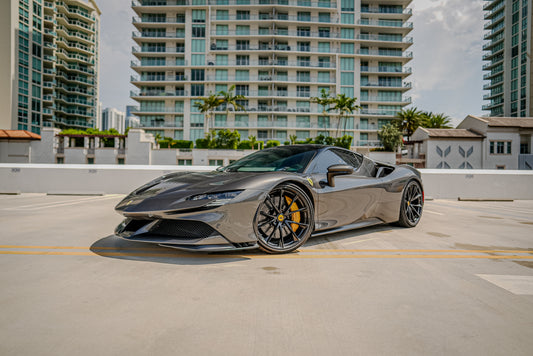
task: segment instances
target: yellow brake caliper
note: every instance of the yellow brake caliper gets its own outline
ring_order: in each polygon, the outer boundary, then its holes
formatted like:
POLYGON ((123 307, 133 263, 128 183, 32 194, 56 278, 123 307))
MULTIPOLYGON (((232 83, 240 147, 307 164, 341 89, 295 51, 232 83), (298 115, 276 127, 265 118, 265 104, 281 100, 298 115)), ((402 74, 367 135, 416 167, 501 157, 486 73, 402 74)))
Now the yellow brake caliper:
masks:
MULTIPOLYGON (((291 220, 298 223, 300 222, 300 212, 296 212, 291 214, 291 220)), ((295 211, 299 209, 298 205, 295 203, 291 206, 290 211, 295 211)), ((298 229, 299 225, 294 223, 291 223, 291 227, 294 232, 298 229)), ((286 201, 289 206, 290 206, 292 202, 292 201, 289 197, 285 196, 286 201)))

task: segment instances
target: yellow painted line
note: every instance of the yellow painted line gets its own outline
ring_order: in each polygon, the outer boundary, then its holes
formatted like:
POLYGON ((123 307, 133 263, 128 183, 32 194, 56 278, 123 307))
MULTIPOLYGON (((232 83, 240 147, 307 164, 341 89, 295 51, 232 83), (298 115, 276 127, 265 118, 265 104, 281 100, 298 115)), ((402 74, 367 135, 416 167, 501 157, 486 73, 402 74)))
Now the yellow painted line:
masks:
POLYGON ((0 251, 0 255, 32 255, 91 256, 118 257, 149 257, 182 258, 197 258, 222 259, 226 258, 265 259, 354 259, 358 258, 379 259, 387 259, 391 258, 396 259, 516 259, 533 260, 533 256, 526 256, 508 255, 502 256, 480 255, 357 255, 353 254, 349 255, 301 255, 297 254, 275 255, 238 255, 220 254, 216 255, 196 254, 192 253, 188 254, 167 254, 145 253, 104 252, 98 254, 91 252, 78 252, 74 251, 70 252, 54 251, 0 251))

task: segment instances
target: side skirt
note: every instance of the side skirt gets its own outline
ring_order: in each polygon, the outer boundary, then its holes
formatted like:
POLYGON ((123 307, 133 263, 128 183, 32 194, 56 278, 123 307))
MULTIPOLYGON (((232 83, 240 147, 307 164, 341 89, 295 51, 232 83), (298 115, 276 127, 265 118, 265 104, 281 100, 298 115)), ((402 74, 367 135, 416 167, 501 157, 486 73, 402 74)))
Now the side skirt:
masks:
POLYGON ((314 232, 311 237, 316 237, 334 233, 350 230, 376 225, 385 223, 381 220, 377 218, 372 218, 366 220, 360 221, 356 223, 351 224, 335 228, 319 231, 314 232))

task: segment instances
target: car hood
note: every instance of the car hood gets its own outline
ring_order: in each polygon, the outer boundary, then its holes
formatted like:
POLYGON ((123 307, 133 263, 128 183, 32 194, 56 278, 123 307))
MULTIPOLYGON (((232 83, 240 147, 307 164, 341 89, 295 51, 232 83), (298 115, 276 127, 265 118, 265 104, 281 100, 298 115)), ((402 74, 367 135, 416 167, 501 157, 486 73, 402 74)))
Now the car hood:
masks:
POLYGON ((200 200, 194 201, 186 199, 198 194, 244 190, 259 190, 270 189, 271 183, 279 180, 280 176, 287 176, 287 173, 278 172, 272 173, 238 172, 229 172, 214 171, 210 172, 185 172, 173 173, 162 176, 142 186, 131 193, 118 204, 115 209, 122 214, 137 214, 151 212, 155 213, 164 211, 168 213, 169 210, 195 209, 207 204, 210 200, 200 200))

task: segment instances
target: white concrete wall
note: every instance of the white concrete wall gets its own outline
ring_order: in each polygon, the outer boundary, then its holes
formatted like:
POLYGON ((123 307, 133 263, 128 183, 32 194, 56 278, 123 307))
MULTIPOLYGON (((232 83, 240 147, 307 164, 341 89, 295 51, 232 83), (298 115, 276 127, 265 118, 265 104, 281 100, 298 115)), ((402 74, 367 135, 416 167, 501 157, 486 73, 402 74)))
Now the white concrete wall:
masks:
MULTIPOLYGON (((192 167, 174 166, 92 165, 19 164, 0 164, 0 193, 18 192, 29 193, 42 193, 113 194, 125 194, 157 177, 167 173, 179 171, 211 171, 215 167, 197 166, 192 167)), ((533 171, 461 170, 421 169, 426 197, 438 199, 533 199, 533 171)))
POLYGON ((128 133, 128 137, 126 139, 126 164, 131 165, 148 165, 152 164, 152 147, 155 141, 154 137, 150 134, 146 134, 143 129, 130 129, 128 133))
MULTIPOLYGON (((114 148, 100 148, 95 150, 94 157, 94 163, 97 164, 117 164, 118 149, 114 148)), ((80 164, 82 163, 84 162, 80 162, 80 164)))
POLYGON ((0 141, 0 162, 13 163, 30 163, 31 151, 31 141, 27 140, 6 140, 4 141, 0 141))
POLYGON ((451 170, 429 169, 421 169, 424 188, 426 196, 437 199, 455 199, 459 198, 472 199, 533 199, 533 171, 514 170, 514 171, 507 170, 503 171, 499 170, 451 170))
POLYGON ((31 159, 30 163, 56 163, 56 158, 55 160, 59 139, 55 136, 61 132, 61 130, 57 128, 52 128, 46 127, 41 129, 41 140, 32 141, 31 146, 31 159))
POLYGON ((396 153, 394 152, 386 152, 374 151, 370 151, 367 156, 372 159, 380 162, 392 164, 396 164, 396 153))
POLYGON ((483 168, 482 163, 482 140, 463 140, 453 139, 449 140, 441 139, 432 139, 426 141, 425 148, 426 152, 420 152, 426 154, 426 168, 445 168, 444 163, 447 163, 451 169, 459 169, 463 163, 468 163, 475 169, 479 169, 483 168), (466 156, 471 148, 473 150, 469 157, 464 157, 460 152, 460 147, 462 148, 466 156), (438 154, 438 147, 443 156, 438 154), (446 156, 446 152, 449 147, 449 152, 446 156), (438 166, 441 162, 444 166, 438 166))

